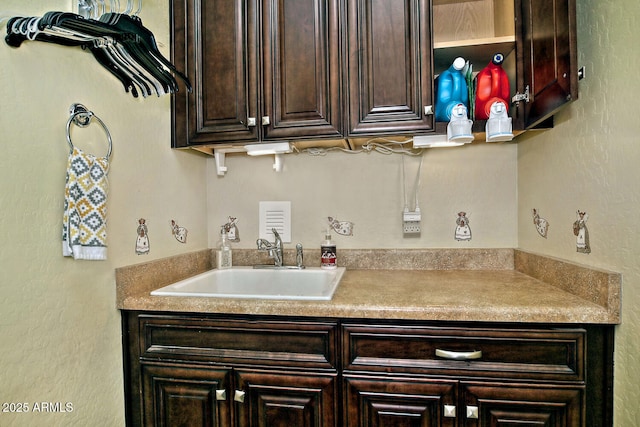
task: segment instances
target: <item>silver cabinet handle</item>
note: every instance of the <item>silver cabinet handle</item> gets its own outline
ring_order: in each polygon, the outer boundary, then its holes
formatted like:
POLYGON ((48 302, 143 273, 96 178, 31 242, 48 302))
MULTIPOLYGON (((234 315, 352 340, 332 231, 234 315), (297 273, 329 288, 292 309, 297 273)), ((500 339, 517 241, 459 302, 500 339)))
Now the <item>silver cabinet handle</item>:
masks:
POLYGON ((469 360, 480 359, 482 356, 482 351, 473 351, 465 352, 451 351, 439 349, 436 349, 435 354, 436 356, 452 360, 469 360))
POLYGON ((263 116, 261 120, 262 125, 265 126, 270 125, 270 117, 268 116, 263 116))
POLYGON ((247 125, 248 127, 252 127, 256 126, 257 122, 255 117, 248 117, 247 121, 247 125))
POLYGON ((216 400, 222 401, 220 400, 226 400, 226 390, 224 389, 220 389, 215 391, 216 395, 216 400))
POLYGON ((239 390, 235 390, 234 399, 234 401, 241 403, 244 403, 246 393, 243 391, 239 390))

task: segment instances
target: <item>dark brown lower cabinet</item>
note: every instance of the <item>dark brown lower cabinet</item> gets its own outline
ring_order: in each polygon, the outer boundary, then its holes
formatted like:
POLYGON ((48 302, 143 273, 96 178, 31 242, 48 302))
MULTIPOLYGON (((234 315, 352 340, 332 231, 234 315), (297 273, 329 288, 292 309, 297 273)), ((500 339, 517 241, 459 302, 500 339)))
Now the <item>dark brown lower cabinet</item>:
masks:
POLYGON ((124 339, 127 425, 133 426, 302 427, 338 426, 338 326, 336 321, 312 321, 271 318, 168 314, 156 314, 123 312, 123 335, 124 339))
POLYGON ((613 327, 605 325, 559 325, 435 322, 335 319, 123 312, 123 330, 127 426, 308 427, 489 427, 526 426, 547 427, 612 426, 613 327))
POLYGON ((535 384, 462 384, 463 401, 467 404, 462 409, 460 416, 465 418, 465 426, 562 426, 578 427, 584 425, 594 425, 585 421, 583 414, 584 392, 582 387, 573 386, 564 386, 557 384, 540 386, 535 384))
POLYGON ((489 383, 469 384, 431 380, 414 381, 392 378, 367 379, 345 378, 346 401, 345 426, 414 426, 418 427, 431 426, 451 427, 458 426, 582 426, 581 403, 583 399, 583 390, 579 388, 545 387, 530 385, 493 384, 489 383))
POLYGON ((336 389, 336 376, 318 375, 318 376, 247 372, 209 368, 142 365, 142 395, 146 425, 158 426, 230 426, 232 421, 231 408, 235 410, 233 417, 238 421, 233 425, 266 427, 315 426, 335 426, 334 412, 336 389))
POLYGON ((238 372, 237 377, 237 389, 246 391, 244 405, 237 405, 237 426, 278 427, 303 426, 307 427, 324 426, 336 426, 335 410, 336 406, 337 375, 313 375, 308 373, 295 375, 271 374, 248 372, 238 372))
POLYGON ((230 415, 230 405, 228 399, 218 399, 218 390, 225 390, 230 382, 228 369, 215 369, 203 367, 145 364, 140 366, 141 382, 141 397, 143 406, 144 422, 134 424, 138 425, 161 426, 227 426, 230 415))
POLYGON ((457 400, 457 383, 450 381, 439 381, 433 380, 419 381, 397 378, 345 378, 345 425, 352 426, 383 426, 387 427, 400 426, 435 426, 452 427, 456 425, 456 417, 448 417, 443 413, 445 408, 455 407, 457 400))
POLYGON ((583 399, 583 392, 581 388, 539 387, 532 385, 520 385, 483 383, 469 384, 433 380, 411 381, 393 378, 363 379, 345 378, 346 402, 347 409, 345 426, 383 426, 387 427, 414 426, 418 427, 431 426, 544 426, 581 426, 581 403, 583 399), (459 396, 465 404, 459 407, 459 396))

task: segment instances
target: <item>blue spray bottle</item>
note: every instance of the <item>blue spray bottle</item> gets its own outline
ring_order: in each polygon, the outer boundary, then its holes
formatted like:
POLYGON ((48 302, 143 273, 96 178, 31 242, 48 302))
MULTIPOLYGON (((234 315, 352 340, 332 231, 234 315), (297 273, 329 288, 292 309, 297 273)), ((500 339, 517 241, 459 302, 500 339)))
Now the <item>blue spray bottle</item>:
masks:
POLYGON ((446 122, 450 121, 453 108, 459 104, 463 104, 468 110, 469 106, 469 95, 466 81, 462 71, 465 65, 465 61, 462 57, 457 57, 449 68, 441 73, 436 81, 436 102, 435 111, 436 121, 441 122, 446 122))

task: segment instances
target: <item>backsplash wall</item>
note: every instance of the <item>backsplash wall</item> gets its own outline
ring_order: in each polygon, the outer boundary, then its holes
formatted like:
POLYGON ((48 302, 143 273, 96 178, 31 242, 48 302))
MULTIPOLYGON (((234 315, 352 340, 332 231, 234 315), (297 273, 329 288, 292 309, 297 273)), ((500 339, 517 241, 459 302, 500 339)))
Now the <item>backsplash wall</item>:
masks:
POLYGON ((420 237, 404 237, 402 229, 402 215, 405 187, 410 210, 414 207, 416 180, 420 157, 404 156, 405 176, 402 180, 402 154, 387 155, 374 152, 355 154, 329 152, 326 156, 314 157, 304 153, 284 155, 284 170, 279 173, 272 170, 273 157, 226 156, 228 171, 224 177, 217 177, 214 158, 207 160, 208 217, 211 247, 215 244, 219 227, 231 216, 237 217, 241 240, 236 247, 253 248, 258 234, 258 213, 259 201, 292 201, 292 241, 288 247, 300 242, 306 247, 317 248, 323 238, 328 216, 354 223, 353 236, 347 237, 332 233, 339 248, 465 248, 469 247, 510 248, 517 246, 517 146, 513 144, 488 144, 482 143, 462 147, 432 149, 424 152, 418 196, 422 216, 420 237), (461 211, 466 212, 472 234, 471 241, 457 241, 454 237, 457 215, 461 211))

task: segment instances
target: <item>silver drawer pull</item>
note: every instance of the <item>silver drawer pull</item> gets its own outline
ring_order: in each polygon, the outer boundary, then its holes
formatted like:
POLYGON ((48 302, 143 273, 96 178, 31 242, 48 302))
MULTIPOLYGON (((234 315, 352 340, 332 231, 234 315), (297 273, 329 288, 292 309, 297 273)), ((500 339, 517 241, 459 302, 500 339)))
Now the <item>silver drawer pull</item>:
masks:
POLYGON ((482 358, 482 351, 471 351, 467 352, 451 351, 439 349, 436 349, 435 354, 437 357, 441 357, 446 359, 455 360, 473 360, 482 358))

